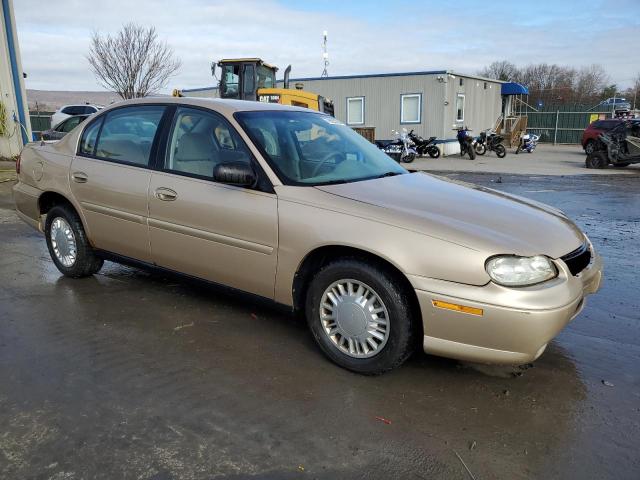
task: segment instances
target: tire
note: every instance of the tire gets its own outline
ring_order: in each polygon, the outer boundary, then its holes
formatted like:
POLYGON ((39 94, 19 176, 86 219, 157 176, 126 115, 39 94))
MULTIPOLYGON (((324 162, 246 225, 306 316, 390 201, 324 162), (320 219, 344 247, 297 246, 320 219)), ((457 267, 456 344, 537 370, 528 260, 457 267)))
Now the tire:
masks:
POLYGON ((81 221, 76 211, 70 205, 56 205, 48 212, 45 224, 45 234, 47 245, 51 258, 58 269, 63 275, 73 278, 80 278, 89 276, 98 272, 104 263, 103 259, 96 255, 87 238, 81 221), (61 238, 71 236, 75 245, 75 249, 62 244, 61 238), (65 251, 70 255, 64 255, 65 251), (72 252, 75 252, 75 258, 72 252))
POLYGON ((434 148, 429 149, 428 154, 431 158, 439 158, 441 154, 439 149, 436 147, 432 147, 434 148))
POLYGON ((502 144, 500 144, 495 147, 495 149, 496 155, 500 158, 504 158, 506 155, 507 154, 506 149, 502 144))
MULTIPOLYGON (((313 278, 307 291, 305 309, 306 319, 315 341, 326 356, 340 367, 365 375, 378 375, 401 365, 413 352, 419 334, 411 307, 412 302, 407 293, 399 287, 402 283, 387 271, 373 264, 354 258, 346 258, 336 260, 324 266, 313 278), (358 352, 354 351, 350 354, 342 350, 351 348, 351 343, 347 344, 347 337, 337 333, 330 337, 325 328, 336 328, 336 332, 341 331, 337 313, 335 321, 322 319, 321 315, 330 311, 324 305, 342 305, 343 310, 348 303, 325 300, 327 292, 340 292, 336 285, 351 280, 354 291, 361 283, 370 299, 377 297, 381 302, 372 303, 370 308, 387 309, 380 314, 387 319, 387 328, 384 341, 371 337, 374 344, 379 341, 377 353, 364 339, 362 343, 372 350, 367 354, 361 344, 358 352), (346 343, 341 348, 338 344, 342 341, 346 343)), ((368 313, 362 313, 362 323, 349 324, 345 327, 357 328, 366 335, 370 327, 364 327, 368 313)), ((359 318, 357 305, 350 301, 349 305, 355 305, 356 317, 352 312, 341 318, 348 319, 359 318)))
POLYGON ((415 159, 415 154, 413 153, 411 153, 405 156, 401 159, 403 163, 412 163, 415 159))
POLYGON ((486 146, 483 144, 478 143, 478 144, 475 145, 475 152, 476 154, 481 156, 485 154, 487 149, 486 150, 486 146))
POLYGON ((591 169, 602 169, 607 168, 608 164, 608 159, 605 153, 597 151, 586 157, 585 164, 586 168, 591 169))
POLYGON ((470 145, 467 149, 467 154, 468 152, 469 157, 471 160, 475 160, 476 157, 475 152, 473 146, 470 145))
POLYGON ((584 149, 585 153, 588 155, 592 154, 595 151, 596 143, 594 140, 590 140, 585 144, 584 149))

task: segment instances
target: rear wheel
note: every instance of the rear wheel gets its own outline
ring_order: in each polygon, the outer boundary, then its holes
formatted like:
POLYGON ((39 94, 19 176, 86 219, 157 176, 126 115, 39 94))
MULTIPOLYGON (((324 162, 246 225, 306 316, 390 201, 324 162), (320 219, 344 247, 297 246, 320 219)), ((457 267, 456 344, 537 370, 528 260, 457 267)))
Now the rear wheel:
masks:
POLYGON ((495 149, 496 155, 500 158, 504 158, 506 155, 506 148, 501 144, 500 144, 495 147, 495 149))
POLYGON ((410 299, 400 286, 398 280, 384 269, 363 261, 349 258, 337 260, 326 265, 315 275, 308 289, 306 300, 306 316, 309 327, 317 343, 327 357, 340 366, 361 374, 376 375, 397 367, 409 357, 413 350, 416 331, 413 322, 410 299))
POLYGON ((431 158, 439 158, 440 156, 440 152, 439 148, 435 147, 433 147, 428 150, 428 153, 431 158))
POLYGON ((58 270, 66 276, 74 278, 86 277, 98 272, 103 264, 103 259, 96 256, 86 236, 81 220, 73 208, 67 205, 56 205, 47 214, 45 225, 45 233, 48 249, 51 257, 58 270))
POLYGON ((484 155, 486 152, 486 147, 484 144, 478 143, 475 146, 475 153, 478 155, 484 155))
POLYGON ((604 152, 596 151, 586 157, 585 164, 586 168, 593 169, 605 169, 608 165, 608 159, 604 152))

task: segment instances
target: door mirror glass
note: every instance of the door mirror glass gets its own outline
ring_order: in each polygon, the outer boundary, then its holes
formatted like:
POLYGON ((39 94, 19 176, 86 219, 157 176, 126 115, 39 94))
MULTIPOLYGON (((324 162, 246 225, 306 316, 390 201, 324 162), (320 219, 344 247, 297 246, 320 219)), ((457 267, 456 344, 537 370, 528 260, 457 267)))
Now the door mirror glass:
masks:
POLYGON ((245 162, 227 162, 215 165, 213 178, 215 182, 230 184, 239 186, 250 187, 254 186, 257 182, 257 176, 249 164, 245 162))

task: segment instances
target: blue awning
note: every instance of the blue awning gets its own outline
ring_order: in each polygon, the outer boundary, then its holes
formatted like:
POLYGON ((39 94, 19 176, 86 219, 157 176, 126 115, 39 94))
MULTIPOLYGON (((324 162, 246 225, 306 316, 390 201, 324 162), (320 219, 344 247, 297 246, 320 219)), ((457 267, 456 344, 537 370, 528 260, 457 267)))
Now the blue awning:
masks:
POLYGON ((529 93, 528 88, 518 83, 514 82, 511 82, 502 84, 501 89, 501 95, 528 95, 529 93))

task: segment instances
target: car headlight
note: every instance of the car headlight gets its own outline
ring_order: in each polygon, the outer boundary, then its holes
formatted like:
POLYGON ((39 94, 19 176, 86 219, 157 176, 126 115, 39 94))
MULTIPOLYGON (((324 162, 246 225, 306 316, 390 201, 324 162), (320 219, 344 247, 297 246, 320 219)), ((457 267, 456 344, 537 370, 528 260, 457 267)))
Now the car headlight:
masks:
POLYGON ((501 285, 508 286, 524 286, 536 284, 556 277, 558 272, 552 261, 548 258, 541 255, 530 257, 508 256, 498 256, 490 258, 486 264, 486 270, 493 281, 501 285))

